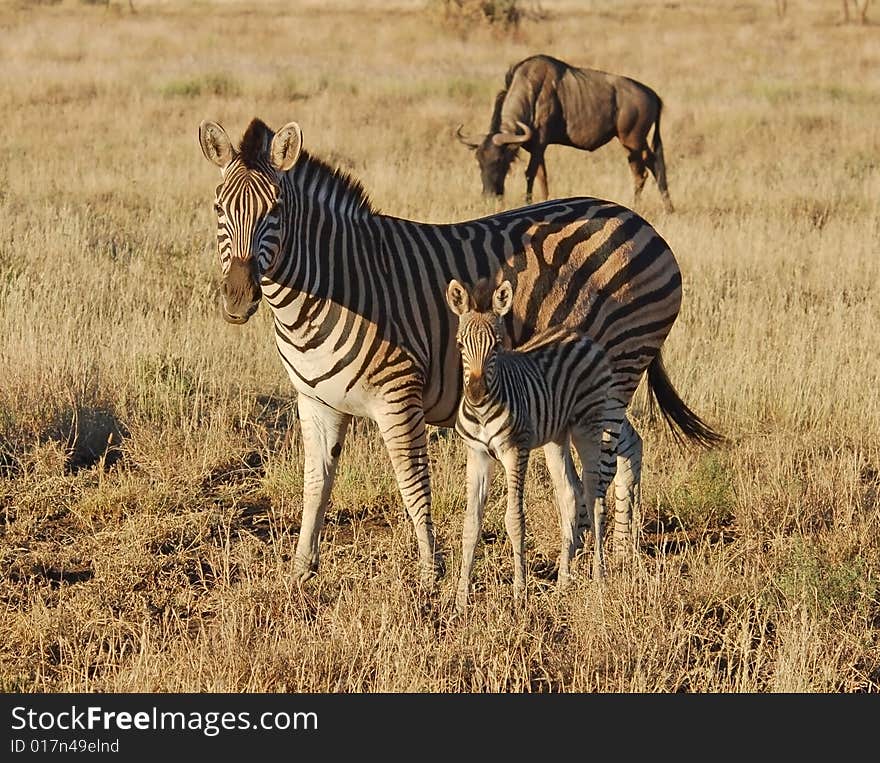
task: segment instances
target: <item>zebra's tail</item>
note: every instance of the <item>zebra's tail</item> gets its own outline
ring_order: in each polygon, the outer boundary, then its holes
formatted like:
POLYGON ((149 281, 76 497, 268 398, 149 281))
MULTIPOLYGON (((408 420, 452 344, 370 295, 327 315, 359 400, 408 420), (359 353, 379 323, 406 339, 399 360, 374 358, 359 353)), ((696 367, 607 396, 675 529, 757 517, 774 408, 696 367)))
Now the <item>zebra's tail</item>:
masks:
POLYGON ((647 369, 648 401, 656 402, 673 435, 678 442, 683 444, 686 438, 708 450, 724 441, 724 436, 715 431, 707 424, 680 398, 667 374, 663 365, 659 350, 647 369))

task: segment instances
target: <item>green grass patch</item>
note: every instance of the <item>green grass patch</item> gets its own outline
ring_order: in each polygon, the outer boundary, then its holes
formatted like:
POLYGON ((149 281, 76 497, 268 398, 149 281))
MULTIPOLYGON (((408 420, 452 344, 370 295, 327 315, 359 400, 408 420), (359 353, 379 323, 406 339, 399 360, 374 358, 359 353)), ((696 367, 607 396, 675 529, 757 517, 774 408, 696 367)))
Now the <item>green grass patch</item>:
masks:
POLYGON ((793 537, 785 550, 781 570, 777 578, 777 585, 782 595, 789 604, 806 607, 810 612, 820 616, 828 615, 839 608, 852 608, 862 599, 868 600, 878 592, 866 589, 869 584, 864 561, 855 557, 837 561, 826 558, 819 547, 800 537, 793 537))
POLYGON ((160 87, 160 93, 167 97, 176 97, 191 98, 206 95, 212 95, 222 97, 235 97, 241 95, 241 86, 235 79, 224 73, 213 73, 194 78, 181 79, 169 81, 160 87))
POLYGON ((733 484, 733 469, 720 453, 711 453, 704 456, 695 463, 691 471, 665 495, 661 497, 660 513, 677 519, 685 529, 696 529, 726 525, 733 519, 736 500, 733 484))

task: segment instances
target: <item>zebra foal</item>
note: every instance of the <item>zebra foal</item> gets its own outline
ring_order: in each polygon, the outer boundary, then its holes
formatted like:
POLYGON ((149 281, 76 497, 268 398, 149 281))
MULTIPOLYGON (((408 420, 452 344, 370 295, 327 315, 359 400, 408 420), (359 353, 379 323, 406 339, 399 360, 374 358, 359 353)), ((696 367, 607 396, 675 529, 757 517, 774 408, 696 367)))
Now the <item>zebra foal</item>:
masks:
POLYGON ((563 586, 570 577, 570 562, 579 544, 577 503, 593 508, 594 551, 593 575, 597 580, 604 572, 602 545, 604 502, 595 500, 609 481, 600 474, 614 474, 617 442, 605 432, 620 432, 627 406, 612 395, 613 371, 603 349, 586 334, 562 327, 541 332, 516 350, 505 350, 506 329, 504 319, 513 304, 513 287, 506 279, 494 290, 487 279, 479 280, 472 290, 453 279, 447 289, 447 302, 459 319, 456 341, 462 360, 463 390, 455 428, 467 445, 467 508, 462 535, 462 559, 455 604, 460 611, 466 608, 476 545, 494 465, 499 460, 504 466, 507 483, 507 508, 504 522, 514 555, 514 598, 526 598, 525 582, 523 485, 531 450, 552 443, 566 450, 571 439, 582 461, 584 478, 581 484, 569 459, 566 469, 569 491, 557 491, 561 538, 558 582, 563 586))

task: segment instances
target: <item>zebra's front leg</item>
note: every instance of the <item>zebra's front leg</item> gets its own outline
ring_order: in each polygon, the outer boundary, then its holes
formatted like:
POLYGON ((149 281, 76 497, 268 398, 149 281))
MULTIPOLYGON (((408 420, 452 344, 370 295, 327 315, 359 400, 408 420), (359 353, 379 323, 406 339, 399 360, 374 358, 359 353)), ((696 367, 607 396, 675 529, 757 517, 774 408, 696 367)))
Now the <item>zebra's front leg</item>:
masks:
POLYGON ((305 457, 304 461, 303 504, 302 521, 294 558, 294 579, 303 583, 317 573, 319 561, 319 542, 326 508, 335 477, 339 457, 351 417, 333 409, 313 399, 300 394, 298 398, 298 407, 305 457))
POLYGON ((506 471, 507 485, 507 509, 505 513, 505 527, 512 547, 514 560, 514 575, 513 592, 515 601, 524 603, 527 597, 525 554, 525 523, 523 491, 529 456, 529 452, 527 448, 514 447, 507 451, 502 458, 506 471))
POLYGON ((455 604, 457 612, 462 613, 466 610, 476 547, 481 529, 484 510, 494 469, 494 461, 487 451, 469 447, 467 455, 467 507, 462 530, 462 557, 455 604))
POLYGON ((431 510, 430 478, 427 451, 427 435, 420 394, 414 393, 409 399, 399 398, 392 410, 381 413, 376 420, 389 455, 404 505, 413 524, 418 545, 422 583, 430 587, 446 572, 442 554, 436 546, 431 510))
POLYGON ((547 465, 554 488, 560 525, 561 543, 558 565, 557 586, 561 589, 565 588, 572 579, 570 564, 577 548, 579 504, 583 502, 583 491, 572 459, 569 438, 567 434, 562 440, 548 443, 543 448, 547 465))

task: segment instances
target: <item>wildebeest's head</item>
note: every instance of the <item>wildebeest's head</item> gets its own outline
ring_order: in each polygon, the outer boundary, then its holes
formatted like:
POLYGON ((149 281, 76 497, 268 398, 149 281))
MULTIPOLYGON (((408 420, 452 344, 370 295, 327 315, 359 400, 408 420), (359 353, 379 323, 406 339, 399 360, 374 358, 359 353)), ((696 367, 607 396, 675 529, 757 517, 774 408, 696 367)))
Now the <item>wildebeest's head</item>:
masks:
POLYGON ((469 138, 461 134, 461 124, 457 131, 457 136, 462 143, 475 151, 475 155, 480 168, 483 191, 485 195, 503 196, 505 179, 511 164, 520 146, 528 141, 532 136, 532 129, 523 122, 517 121, 518 133, 502 132, 490 133, 477 139, 469 138))
POLYGON ((255 118, 246 130, 238 150, 234 149, 224 129, 216 122, 204 121, 199 126, 199 141, 205 157, 221 169, 222 180, 216 191, 214 207, 217 214, 217 247, 223 273, 221 289, 223 318, 230 323, 244 324, 257 309, 261 297, 260 278, 261 270, 274 260, 281 245, 282 229, 286 215, 282 175, 295 164, 302 148, 302 132, 297 122, 290 122, 275 134, 261 121, 255 118))

